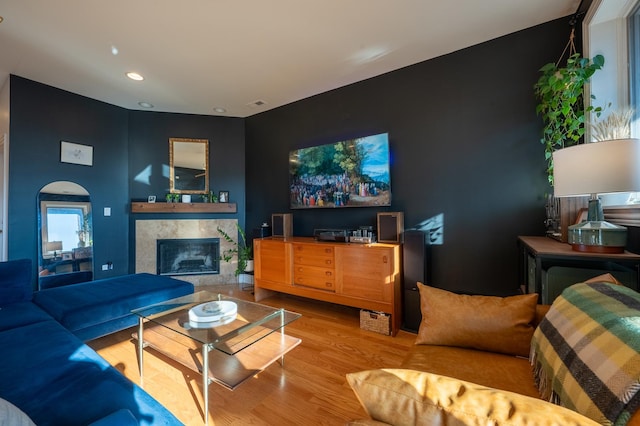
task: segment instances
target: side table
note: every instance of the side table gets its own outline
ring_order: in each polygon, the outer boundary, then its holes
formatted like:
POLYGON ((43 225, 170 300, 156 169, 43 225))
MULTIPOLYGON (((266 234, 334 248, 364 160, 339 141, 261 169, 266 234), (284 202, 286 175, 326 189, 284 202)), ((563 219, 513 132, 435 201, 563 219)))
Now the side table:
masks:
POLYGON ((626 286, 638 291, 640 287, 640 255, 628 252, 616 254, 576 252, 569 244, 560 242, 549 237, 537 236, 518 236, 519 258, 519 279, 524 291, 528 293, 540 293, 540 303, 549 304, 567 287, 575 283, 580 282, 603 273, 610 273, 626 286))

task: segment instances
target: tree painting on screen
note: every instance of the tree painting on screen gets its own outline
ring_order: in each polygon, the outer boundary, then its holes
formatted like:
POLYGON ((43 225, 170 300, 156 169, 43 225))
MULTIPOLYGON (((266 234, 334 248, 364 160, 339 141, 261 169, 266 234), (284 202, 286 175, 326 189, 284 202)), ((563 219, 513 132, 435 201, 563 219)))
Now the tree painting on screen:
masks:
POLYGON ((294 209, 382 206, 389 206, 391 201, 388 133, 384 133, 335 143, 290 151, 289 162, 290 192, 290 207, 294 209))

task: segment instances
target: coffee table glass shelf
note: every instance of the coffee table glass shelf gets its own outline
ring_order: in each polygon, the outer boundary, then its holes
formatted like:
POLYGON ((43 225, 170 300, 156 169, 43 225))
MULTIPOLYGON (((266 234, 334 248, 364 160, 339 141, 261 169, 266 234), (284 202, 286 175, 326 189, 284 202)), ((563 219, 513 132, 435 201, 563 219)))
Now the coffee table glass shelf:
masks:
POLYGON ((301 343, 301 339, 284 334, 284 326, 299 318, 300 314, 207 291, 200 291, 192 294, 131 311, 139 317, 138 333, 134 335, 138 342, 138 355, 141 385, 143 385, 143 348, 148 346, 193 370, 202 374, 203 382, 204 420, 208 424, 208 385, 213 382, 232 390, 248 379, 254 376, 279 359, 283 362, 284 355, 301 343))

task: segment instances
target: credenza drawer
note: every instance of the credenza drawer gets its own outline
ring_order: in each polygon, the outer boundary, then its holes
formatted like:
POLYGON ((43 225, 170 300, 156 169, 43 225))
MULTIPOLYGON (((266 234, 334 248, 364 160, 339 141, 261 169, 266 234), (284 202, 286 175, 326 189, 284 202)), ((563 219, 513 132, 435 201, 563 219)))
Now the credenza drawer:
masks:
POLYGON ((331 269, 302 265, 294 265, 294 285, 309 287, 330 291, 335 291, 335 271, 331 269))
POLYGON ((328 268, 334 268, 335 262, 335 249, 331 246, 324 246, 320 244, 309 245, 305 244, 293 244, 293 261, 294 265, 304 265, 328 268))

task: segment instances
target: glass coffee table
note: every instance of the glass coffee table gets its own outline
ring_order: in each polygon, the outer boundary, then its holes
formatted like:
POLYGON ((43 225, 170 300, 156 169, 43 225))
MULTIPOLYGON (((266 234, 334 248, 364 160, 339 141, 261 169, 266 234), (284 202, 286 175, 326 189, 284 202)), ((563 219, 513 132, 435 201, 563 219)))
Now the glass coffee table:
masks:
POLYGON ((301 343, 301 339, 284 334, 284 326, 299 318, 300 314, 207 291, 201 291, 131 311, 139 317, 138 333, 134 335, 138 343, 138 355, 141 385, 143 386, 143 350, 147 346, 203 375, 203 400, 204 422, 208 425, 208 386, 212 381, 232 390, 278 360, 284 361, 284 355, 301 343))

